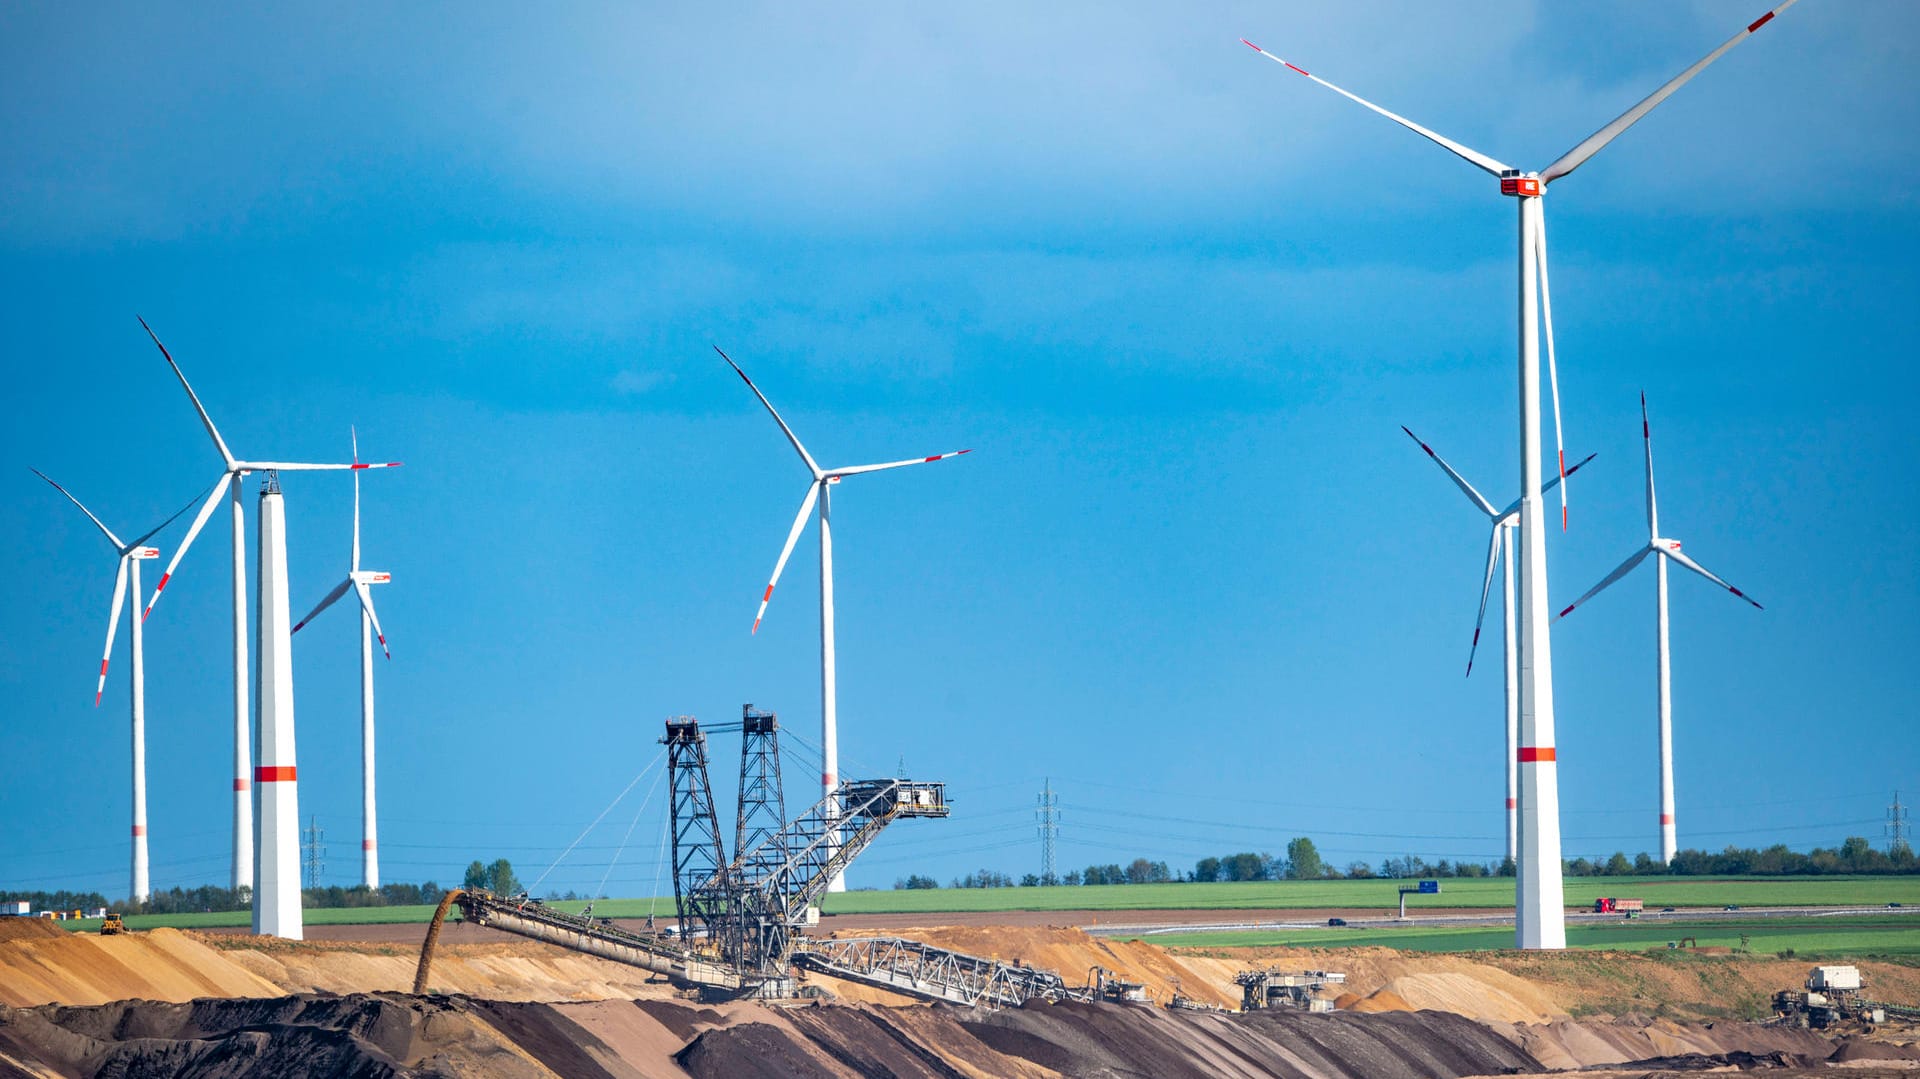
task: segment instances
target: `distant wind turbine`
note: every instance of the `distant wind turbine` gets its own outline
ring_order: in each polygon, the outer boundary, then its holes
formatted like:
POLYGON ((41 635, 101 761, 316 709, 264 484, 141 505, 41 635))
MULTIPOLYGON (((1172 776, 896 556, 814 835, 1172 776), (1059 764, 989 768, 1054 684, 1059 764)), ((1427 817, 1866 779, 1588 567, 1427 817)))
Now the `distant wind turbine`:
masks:
MULTIPOLYGON (((1471 674, 1495 571, 1499 570, 1502 582, 1506 749, 1505 753, 1507 846, 1506 858, 1515 861, 1517 854, 1517 782, 1518 694, 1513 559, 1507 552, 1511 550, 1511 533, 1517 526, 1520 506, 1518 500, 1499 511, 1426 443, 1403 425, 1402 429, 1431 458, 1489 521, 1491 526, 1484 580, 1466 672, 1471 674)), ((1567 469, 1570 476, 1594 458, 1591 454, 1567 469)), ((1557 476, 1543 484, 1543 494, 1560 482, 1557 476)))
POLYGON ((250 472, 321 471, 397 467, 401 462, 377 464, 320 464, 236 459, 172 356, 143 318, 139 320, 186 391, 220 458, 223 470, 155 588, 141 618, 148 617, 175 570, 224 493, 231 497, 232 537, 234 700, 233 859, 230 885, 236 890, 253 887, 253 826, 250 787, 252 780, 249 711, 249 698, 244 511, 241 499, 244 479, 250 472))
MULTIPOLYGON (((375 636, 390 661, 391 656, 373 604, 369 586, 391 582, 391 574, 380 571, 363 571, 360 566, 361 550, 360 527, 360 486, 357 472, 354 476, 353 534, 348 574, 308 614, 292 627, 290 634, 295 634, 352 588, 360 605, 360 629, 363 772, 363 884, 370 889, 380 888, 377 833, 375 729, 372 647, 375 636)), ((352 434, 354 462, 358 463, 357 436, 352 434)))
POLYGON ((1646 463, 1646 505, 1649 533, 1648 543, 1560 613, 1556 621, 1626 575, 1650 555, 1656 556, 1657 636, 1657 695, 1659 762, 1659 823, 1662 864, 1671 863, 1677 849, 1677 836, 1672 758, 1670 670, 1667 561, 1672 561, 1704 577, 1757 608, 1762 605, 1681 552, 1681 541, 1660 536, 1650 436, 1645 395, 1641 395, 1646 463))
MULTIPOLYGON (((132 766, 131 828, 132 850, 130 900, 144 904, 150 896, 144 724, 144 663, 141 619, 130 619, 130 687, 132 766)), ((101 700, 119 620, 131 576, 132 606, 139 607, 142 600, 141 561, 158 558, 160 551, 145 542, 173 522, 194 504, 190 502, 157 526, 130 542, 124 542, 68 490, 34 468, 34 474, 56 489, 86 515, 115 549, 117 566, 108 624, 96 691, 96 708, 101 700)))
MULTIPOLYGON (((773 591, 810 514, 818 504, 822 681, 822 797, 837 787, 837 727, 834 635, 833 574, 829 488, 849 476, 938 461, 968 453, 969 449, 885 463, 833 468, 821 468, 782 418, 744 371, 721 349, 714 349, 734 369, 775 420, 810 472, 811 481, 759 605, 753 625, 755 634, 764 616, 773 591)), ((829 890, 844 891, 844 877, 837 874, 829 890)))
MULTIPOLYGON (((1426 138, 1498 179, 1500 194, 1518 201, 1519 371, 1521 501, 1518 528, 1518 624, 1520 695, 1519 795, 1520 829, 1515 919, 1517 946, 1528 949, 1561 949, 1566 945, 1544 523, 1542 510, 1539 339, 1544 314, 1550 377, 1554 384, 1557 444, 1559 437, 1557 377, 1546 267, 1546 241, 1541 200, 1549 184, 1569 175, 1725 53, 1741 43, 1798 0, 1785 0, 1538 172, 1521 171, 1366 100, 1242 39, 1242 43, 1277 63, 1426 138)), ((1528 88, 1522 82, 1513 86, 1506 100, 1523 100, 1528 88)), ((1563 529, 1566 523, 1565 488, 1562 484, 1563 529)), ((1566 474, 1563 451, 1558 459, 1562 477, 1566 474)))

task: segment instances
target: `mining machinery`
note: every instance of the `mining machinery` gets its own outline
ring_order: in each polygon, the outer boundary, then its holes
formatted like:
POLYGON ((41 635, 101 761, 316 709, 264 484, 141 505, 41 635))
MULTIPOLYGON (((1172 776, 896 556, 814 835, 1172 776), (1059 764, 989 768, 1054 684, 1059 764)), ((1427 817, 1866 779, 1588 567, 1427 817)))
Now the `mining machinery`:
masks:
POLYGON ((895 937, 809 938, 804 931, 818 922, 817 902, 832 880, 895 819, 948 817, 944 784, 895 778, 845 781, 793 820, 785 819, 777 716, 746 705, 740 721, 703 727, 693 716, 666 720, 664 737, 670 791, 671 856, 677 923, 673 928, 637 928, 555 909, 535 898, 459 890, 447 893, 429 926, 413 991, 427 993, 432 959, 445 918, 456 905, 465 921, 659 973, 707 999, 780 998, 798 996, 794 971, 817 973, 935 1001, 987 1007, 1017 1006, 1031 1000, 1124 1003, 1151 1002, 1151 992, 1096 968, 1085 986, 1069 985, 1054 971, 957 952, 895 937), (739 795, 730 860, 709 783, 708 733, 737 732, 742 736, 739 795))
POLYGON ((1847 1025, 1874 1026, 1893 1018, 1903 1022, 1920 1022, 1920 1008, 1872 1000, 1866 996, 1866 983, 1857 967, 1850 965, 1813 966, 1804 984, 1804 991, 1786 990, 1776 992, 1773 998, 1774 1022, 1814 1029, 1825 1029, 1847 1025))

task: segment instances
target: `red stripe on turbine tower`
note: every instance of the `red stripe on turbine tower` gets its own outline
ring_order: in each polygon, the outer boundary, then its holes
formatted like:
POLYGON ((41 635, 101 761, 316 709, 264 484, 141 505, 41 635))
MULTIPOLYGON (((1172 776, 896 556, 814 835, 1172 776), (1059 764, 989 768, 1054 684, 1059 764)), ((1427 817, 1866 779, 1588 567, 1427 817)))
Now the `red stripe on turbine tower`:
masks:
POLYGON ((376 841, 369 839, 363 839, 362 844, 363 851, 371 851, 376 849, 376 841))
POLYGON ((1674 818, 1672 814, 1666 814, 1664 813, 1660 815, 1659 821, 1661 825, 1670 825, 1674 823, 1674 818))
POLYGON ((135 837, 141 837, 147 835, 147 830, 146 826, 137 824, 132 826, 131 834, 135 837))
POLYGON ((263 783, 270 782, 296 782, 296 766, 260 766, 255 768, 255 781, 263 783))
POLYGON ((237 778, 233 780, 233 791, 244 791, 248 789, 248 780, 244 778, 237 778))
POLYGON ((1516 799, 1512 798, 1506 798, 1506 808, 1510 810, 1515 809, 1517 805, 1516 799))
POLYGON ((1518 749, 1518 761, 1522 763, 1540 763, 1556 761, 1556 751, 1554 747, 1535 747, 1523 746, 1518 749))

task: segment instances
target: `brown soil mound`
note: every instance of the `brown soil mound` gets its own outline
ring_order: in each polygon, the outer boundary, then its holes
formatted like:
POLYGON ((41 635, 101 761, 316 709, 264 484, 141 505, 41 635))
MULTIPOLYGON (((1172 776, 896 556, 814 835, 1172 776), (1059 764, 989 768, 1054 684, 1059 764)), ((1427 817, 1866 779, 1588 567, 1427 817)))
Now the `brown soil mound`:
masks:
POLYGON ((1912 1061, 1920 1060, 1920 1046, 1910 1045, 1897 1045, 1855 1037, 1850 1037, 1843 1040, 1827 1060, 1836 1063, 1885 1060, 1912 1061))
POLYGON ((1239 1015, 1116 1005, 1040 1004, 992 1013, 940 1005, 881 1008, 866 1005, 775 1007, 740 1002, 704 1008, 666 1002, 500 1003, 460 997, 359 994, 164 1003, 133 1000, 94 1007, 0 1008, 0 1075, 337 1076, 363 1077, 496 1076, 506 1079, 606 1079, 916 1076, 970 1079, 1258 1077, 1466 1077, 1597 1066, 1635 1077, 1709 1068, 1847 1069, 1853 1075, 1894 1074, 1907 1060, 1885 1060, 1868 1046, 1838 1048, 1814 1032, 1740 1024, 1575 1023, 1498 1028, 1444 1012, 1312 1013, 1278 1010, 1239 1015))
MULTIPOLYGON (((1775 991, 1799 986, 1807 976, 1809 961, 1739 954, 1711 955, 1688 951, 1606 952, 1601 951, 1430 953, 1378 948, 1173 948, 1170 957, 1195 970, 1220 969, 1214 980, 1230 985, 1233 972, 1272 966, 1346 972, 1345 992, 1359 999, 1387 987, 1413 1007, 1448 1010, 1486 1021, 1547 1023, 1574 1015, 1608 1017, 1659 1015, 1685 1020, 1764 1019, 1775 991)), ((1920 967, 1888 962, 1858 962, 1876 999, 1920 1001, 1920 967)))
MULTIPOLYGON (((1074 927, 1007 927, 963 926, 894 929, 887 933, 960 952, 1055 970, 1071 985, 1087 984, 1091 967, 1101 966, 1123 980, 1142 983, 1152 990, 1156 1000, 1164 1003, 1176 994, 1220 1007, 1238 1008, 1240 996, 1230 970, 1208 963, 1196 963, 1174 956, 1158 946, 1139 941, 1122 941, 1096 937, 1074 927)), ((902 1004, 910 998, 833 979, 824 979, 839 999, 902 1004)))
POLYGON ((50 919, 13 916, 0 917, 0 943, 17 940, 54 938, 67 936, 68 932, 50 919))
POLYGON ((1363 1013, 1396 1012, 1406 1012, 1416 1010, 1406 1000, 1388 988, 1381 988, 1352 1004, 1350 1010, 1363 1013))

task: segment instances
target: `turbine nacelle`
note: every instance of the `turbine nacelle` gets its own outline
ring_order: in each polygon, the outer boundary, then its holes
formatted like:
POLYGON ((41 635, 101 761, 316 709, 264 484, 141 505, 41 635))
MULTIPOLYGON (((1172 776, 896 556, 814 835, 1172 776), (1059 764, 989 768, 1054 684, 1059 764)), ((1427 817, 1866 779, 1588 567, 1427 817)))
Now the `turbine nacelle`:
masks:
POLYGON ((142 546, 135 548, 128 552, 127 557, 142 560, 150 560, 157 559, 161 553, 158 548, 147 546, 142 546))
POLYGON ((390 583, 392 574, 382 571, 355 571, 350 574, 350 579, 356 584, 364 584, 369 585, 390 583))
POLYGON ((1500 174, 1500 191, 1502 195, 1514 197, 1539 197, 1544 194, 1545 186, 1536 173, 1524 173, 1518 170, 1508 170, 1500 174))

